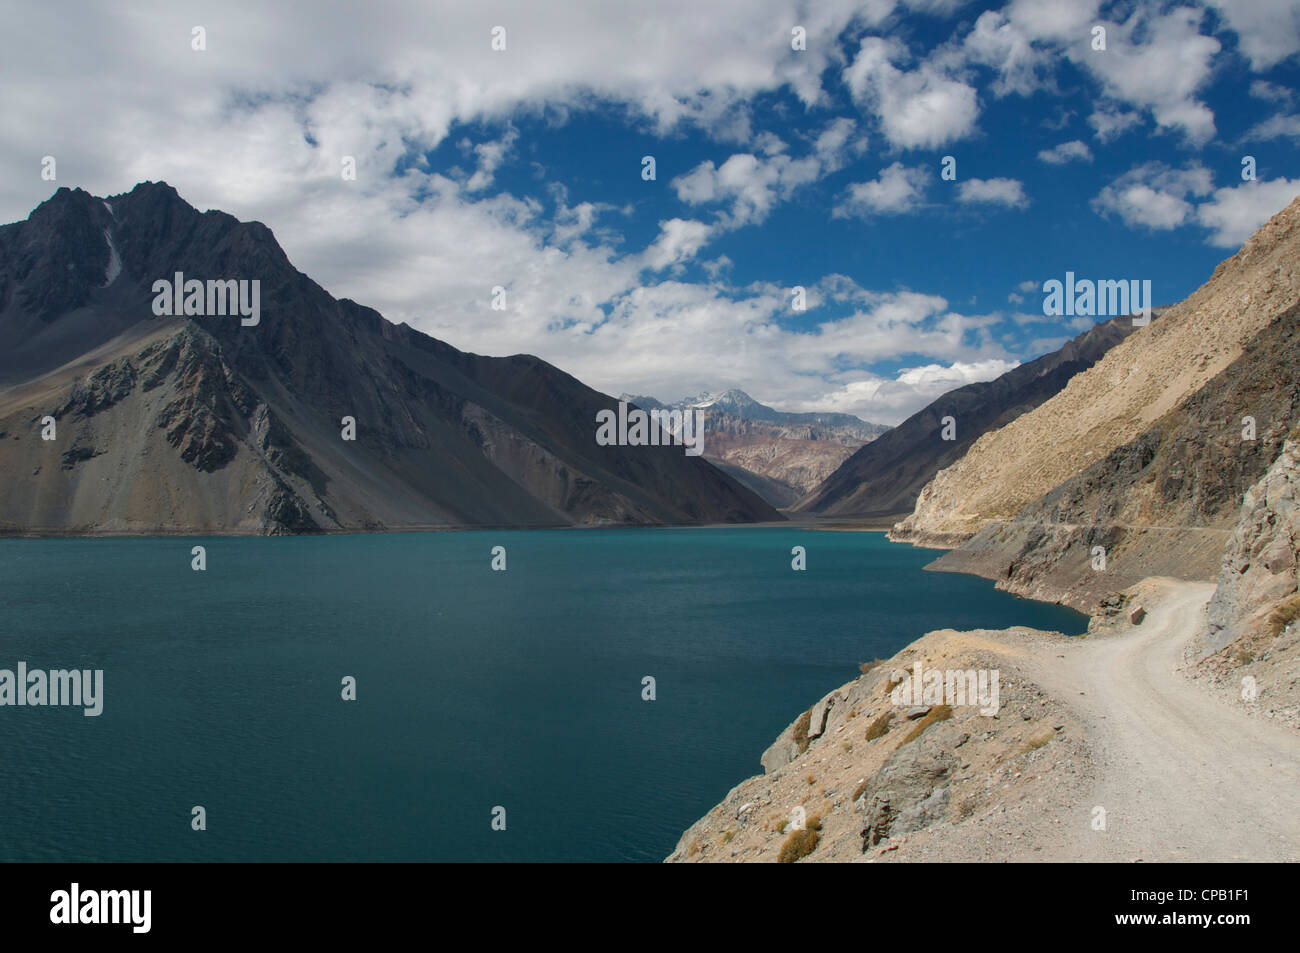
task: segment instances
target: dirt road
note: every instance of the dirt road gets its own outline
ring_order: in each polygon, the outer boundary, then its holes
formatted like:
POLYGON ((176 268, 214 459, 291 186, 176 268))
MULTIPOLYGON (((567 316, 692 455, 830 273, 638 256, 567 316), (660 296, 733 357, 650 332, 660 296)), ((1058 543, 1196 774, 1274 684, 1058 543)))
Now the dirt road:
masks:
POLYGON ((1117 633, 1080 640, 1067 651, 1046 653, 1032 666, 1040 684, 1074 708, 1085 724, 1102 773, 1094 805, 1105 809, 1105 830, 1082 830, 1075 859, 1087 861, 1300 861, 1300 734, 1218 700, 1176 671, 1184 644, 1204 625, 1204 609, 1214 585, 1152 579, 1149 613, 1140 626, 1123 625, 1117 633))

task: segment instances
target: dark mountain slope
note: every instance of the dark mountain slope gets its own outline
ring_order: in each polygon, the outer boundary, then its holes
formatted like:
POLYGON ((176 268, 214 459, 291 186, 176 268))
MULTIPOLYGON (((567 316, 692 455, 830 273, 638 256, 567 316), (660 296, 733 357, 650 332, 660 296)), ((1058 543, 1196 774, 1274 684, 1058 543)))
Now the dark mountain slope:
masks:
POLYGON ((12 532, 264 532, 464 526, 672 523, 780 519, 772 508, 701 459, 686 456, 680 447, 602 447, 595 444, 596 412, 617 403, 533 356, 490 358, 464 353, 346 299, 336 300, 290 264, 267 227, 218 212, 198 213, 165 184, 147 183, 105 201, 63 188, 24 221, 0 228, 0 431, 0 471, 11 491, 0 505, 0 524, 12 532), (189 278, 260 280, 260 323, 245 328, 237 315, 154 317, 152 283, 178 272, 189 278), (47 414, 57 419, 57 440, 40 440, 40 420, 47 414), (344 416, 356 419, 356 441, 341 439, 344 416))

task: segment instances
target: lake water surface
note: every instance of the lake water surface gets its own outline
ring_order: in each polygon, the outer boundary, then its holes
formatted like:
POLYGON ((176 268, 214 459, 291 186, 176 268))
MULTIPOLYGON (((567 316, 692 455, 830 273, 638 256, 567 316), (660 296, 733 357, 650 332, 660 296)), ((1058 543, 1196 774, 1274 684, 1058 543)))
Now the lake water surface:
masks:
POLYGON ((757 758, 785 726, 829 690, 855 677, 859 661, 891 655, 930 629, 1027 625, 1078 634, 1087 618, 1065 608, 1018 599, 975 577, 920 571, 937 553, 888 543, 882 534, 738 528, 438 533, 281 538, 0 540, 0 667, 104 669, 103 714, 85 718, 79 708, 0 707, 0 860, 662 860, 687 828, 745 777, 762 771, 757 758), (192 571, 190 548, 206 546, 207 571, 192 571), (791 571, 794 545, 807 547, 807 572, 791 571), (506 547, 507 571, 490 570, 492 547, 506 547), (342 677, 356 677, 357 700, 341 700, 342 677), (206 808, 207 830, 191 830, 191 808, 206 808), (642 677, 656 678, 657 700, 642 701, 642 677), (490 829, 495 806, 506 808, 506 831, 490 829))

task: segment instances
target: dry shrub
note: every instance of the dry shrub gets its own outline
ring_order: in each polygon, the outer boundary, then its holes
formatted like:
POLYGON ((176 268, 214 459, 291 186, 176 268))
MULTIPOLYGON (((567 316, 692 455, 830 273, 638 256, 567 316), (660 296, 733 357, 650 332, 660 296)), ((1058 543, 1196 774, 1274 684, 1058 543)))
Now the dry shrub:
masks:
POLYGON ((1044 746, 1055 737, 1056 733, 1054 729, 1051 725, 1044 725, 1026 738, 1020 749, 1020 753, 1028 752, 1044 746))
POLYGON ((866 740, 871 741, 883 736, 887 733, 894 713, 892 709, 887 709, 870 723, 866 732, 866 740))
POLYGON ((918 738, 932 725, 938 722, 950 719, 953 714, 953 709, 947 705, 938 705, 931 708, 929 712, 918 722, 903 740, 902 744, 906 744, 918 738))
POLYGON ((1268 619, 1272 636, 1276 637, 1293 621, 1300 616, 1300 593, 1296 593, 1284 600, 1275 607, 1268 619))
POLYGON ((811 708, 802 714, 793 727, 793 739, 798 745, 801 753, 807 750, 810 742, 809 736, 809 732, 811 720, 811 708))
POLYGON ((805 829, 793 831, 783 845, 778 857, 778 863, 793 863, 809 855, 816 847, 820 838, 821 818, 816 815, 808 817, 805 829))

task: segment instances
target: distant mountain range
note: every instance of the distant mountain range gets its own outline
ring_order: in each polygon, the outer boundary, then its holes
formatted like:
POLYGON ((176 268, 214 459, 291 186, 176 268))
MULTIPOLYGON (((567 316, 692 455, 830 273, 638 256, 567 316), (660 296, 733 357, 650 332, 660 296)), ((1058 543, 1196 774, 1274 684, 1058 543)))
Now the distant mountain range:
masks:
POLYGON ((737 433, 752 431, 756 424, 767 424, 782 428, 785 436, 796 439, 837 442, 848 444, 868 442, 891 428, 885 425, 869 423, 853 415, 840 413, 806 412, 799 413, 778 411, 759 402, 742 390, 733 389, 718 393, 708 393, 666 405, 652 397, 624 395, 624 399, 646 408, 668 408, 672 409, 701 408, 707 410, 706 431, 737 433))
MULTIPOLYGON (((289 262, 268 228, 216 211, 198 212, 165 183, 145 183, 107 200, 63 187, 22 222, 0 227, 0 529, 10 533, 280 533, 480 526, 510 527, 759 521, 782 518, 770 505, 712 465, 675 447, 598 446, 595 414, 618 403, 532 355, 492 358, 465 353, 347 299, 336 300, 289 262), (260 309, 255 326, 233 314, 156 315, 155 284, 178 274, 207 283, 207 307, 219 280, 258 281, 260 309)), ((205 310, 201 284, 195 309, 205 310)))
POLYGON ((667 405, 650 396, 623 395, 626 400, 646 410, 659 409, 682 410, 697 408, 704 409, 704 456, 777 507, 791 506, 835 470, 855 449, 877 438, 891 428, 842 413, 794 413, 778 411, 757 401, 741 390, 734 389, 719 393, 708 393, 667 405))

